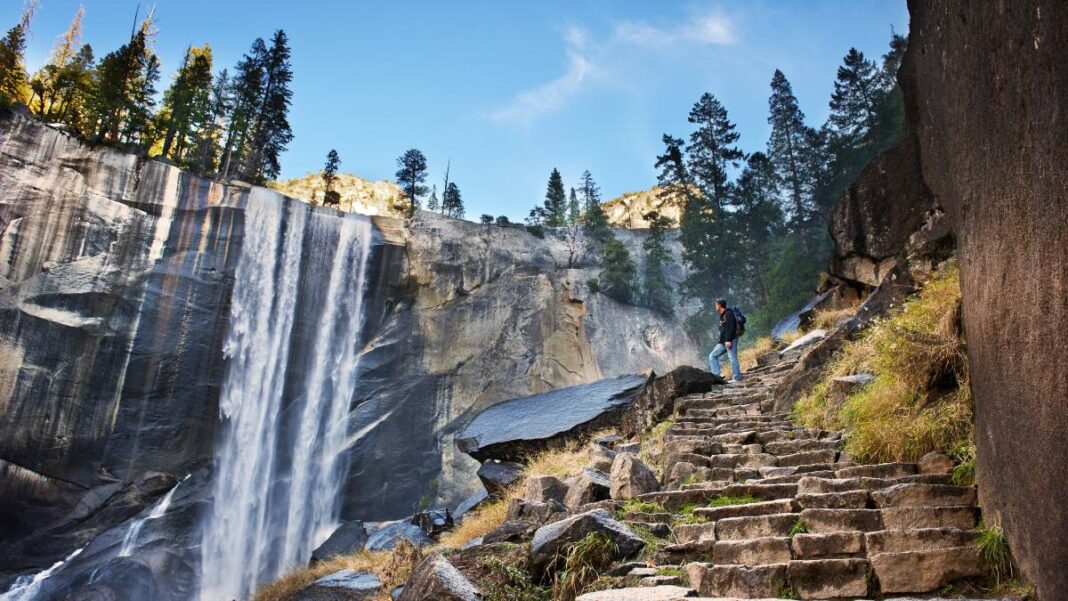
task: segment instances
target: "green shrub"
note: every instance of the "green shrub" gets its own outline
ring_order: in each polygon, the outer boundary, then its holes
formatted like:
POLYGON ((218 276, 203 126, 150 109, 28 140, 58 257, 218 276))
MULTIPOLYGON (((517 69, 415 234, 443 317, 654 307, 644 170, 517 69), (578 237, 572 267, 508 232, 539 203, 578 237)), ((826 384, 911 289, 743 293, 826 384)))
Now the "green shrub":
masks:
POLYGON ((617 545, 605 534, 598 532, 592 532, 580 540, 566 545, 554 561, 551 567, 555 573, 552 585, 552 601, 571 601, 599 578, 599 572, 610 565, 618 551, 617 545))
POLYGON ((747 494, 745 495, 733 497, 729 496, 724 496, 718 497, 710 501, 707 506, 710 507, 720 507, 725 506, 758 503, 764 500, 747 494))
POLYGON ((791 537, 801 534, 806 534, 809 532, 806 526, 800 517, 796 521, 792 526, 789 533, 791 537))
POLYGON ((993 573, 997 582, 1000 583, 1013 577, 1012 560, 1007 539, 1002 529, 998 526, 987 527, 980 523, 980 534, 975 543, 978 548, 983 559, 988 565, 993 573))

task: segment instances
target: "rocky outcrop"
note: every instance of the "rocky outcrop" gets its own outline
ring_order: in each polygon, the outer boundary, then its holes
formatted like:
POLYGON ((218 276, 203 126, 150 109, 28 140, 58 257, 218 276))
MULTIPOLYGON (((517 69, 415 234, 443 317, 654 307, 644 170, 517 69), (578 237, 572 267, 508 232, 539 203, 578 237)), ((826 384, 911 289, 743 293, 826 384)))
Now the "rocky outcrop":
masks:
POLYGON ((1010 3, 910 2, 911 30, 907 62, 915 77, 916 121, 924 180, 947 214, 957 238, 962 278, 963 318, 975 405, 980 484, 987 522, 1003 525, 1023 573, 1037 585, 1039 598, 1046 601, 1068 597, 1068 549, 1049 534, 1068 531, 1068 507, 1058 501, 1068 496, 1068 449, 1063 440, 1068 427, 1068 374, 1063 359, 1068 349, 1068 201, 1068 145, 1064 136, 1068 93, 1068 5, 1055 1, 1030 0, 1010 3))
MULTIPOLYGON (((300 407, 317 334, 315 304, 322 302, 341 215, 263 191, 196 178, 165 164, 83 144, 25 117, 8 113, 0 117, 0 541, 0 588, 15 574, 44 569, 107 530, 121 539, 124 520, 134 517, 182 477, 209 466, 219 434, 220 396, 226 373, 223 344, 230 326, 237 268, 246 240, 249 202, 268 202, 286 214, 278 231, 301 231, 303 238, 285 242, 303 257, 292 299, 296 306, 290 357, 280 407, 300 407)), ((583 282, 600 272, 599 253, 581 238, 549 231, 543 241, 519 229, 477 225, 423 213, 409 223, 385 217, 374 219, 359 345, 358 379, 351 396, 341 519, 379 521, 412 515, 424 498, 436 506, 454 507, 481 492, 476 462, 455 448, 456 435, 476 413, 501 401, 555 388, 698 361, 696 350, 673 320, 589 292, 583 282)), ((206 470, 189 489, 200 491, 183 506, 198 512, 212 492, 206 470)), ((620 232, 623 243, 637 253, 644 235, 639 232, 620 232)), ((295 435, 283 426, 278 436, 295 435)))

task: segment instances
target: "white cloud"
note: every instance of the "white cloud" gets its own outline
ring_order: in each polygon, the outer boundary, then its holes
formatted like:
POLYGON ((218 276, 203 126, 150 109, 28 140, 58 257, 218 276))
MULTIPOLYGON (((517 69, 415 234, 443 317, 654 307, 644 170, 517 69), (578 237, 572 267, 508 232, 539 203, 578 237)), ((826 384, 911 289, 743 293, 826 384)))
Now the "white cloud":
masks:
POLYGON ((617 23, 608 39, 601 42, 592 39, 584 29, 577 27, 568 27, 562 35, 568 60, 566 72, 552 81, 520 92, 507 104, 490 112, 488 117, 501 124, 525 127, 540 117, 560 109, 602 70, 598 66, 599 62, 610 61, 614 50, 621 46, 637 46, 649 48, 663 48, 683 44, 716 45, 729 45, 737 42, 732 21, 721 13, 704 13, 695 15, 686 21, 669 28, 661 28, 642 22, 629 21, 617 23))
POLYGON ((491 112, 489 117, 500 123, 523 126, 528 125, 539 116, 561 109, 573 95, 578 92, 589 78, 594 68, 593 63, 585 50, 588 40, 585 32, 577 28, 569 28, 565 33, 564 37, 568 47, 567 51, 568 65, 566 72, 559 77, 547 83, 519 93, 506 105, 491 112))

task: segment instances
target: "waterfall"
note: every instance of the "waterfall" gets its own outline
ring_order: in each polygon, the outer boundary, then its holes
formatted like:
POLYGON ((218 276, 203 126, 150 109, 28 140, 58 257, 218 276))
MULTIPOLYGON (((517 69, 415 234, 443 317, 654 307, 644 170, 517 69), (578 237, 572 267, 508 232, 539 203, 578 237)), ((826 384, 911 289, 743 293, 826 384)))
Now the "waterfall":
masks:
POLYGON ((31 576, 22 576, 16 579, 8 591, 0 595, 0 601, 32 601, 39 591, 41 584, 51 576, 54 572, 79 555, 84 549, 84 547, 76 550, 63 559, 55 563, 49 568, 31 576))
POLYGON ((350 403, 356 385, 368 255, 373 231, 368 217, 352 214, 343 216, 311 210, 307 204, 285 200, 269 190, 253 189, 247 204, 242 252, 236 272, 229 329, 223 349, 228 361, 219 405, 224 429, 215 455, 213 505, 202 527, 202 601, 216 601, 247 597, 257 584, 305 561, 338 523, 340 485, 348 467, 344 453, 350 403))
POLYGON ((191 476, 187 476, 177 483, 166 494, 153 508, 146 517, 140 518, 134 521, 128 528, 123 540, 118 557, 130 557, 135 547, 140 533, 147 521, 160 518, 165 514, 170 505, 174 495, 180 484, 191 476))

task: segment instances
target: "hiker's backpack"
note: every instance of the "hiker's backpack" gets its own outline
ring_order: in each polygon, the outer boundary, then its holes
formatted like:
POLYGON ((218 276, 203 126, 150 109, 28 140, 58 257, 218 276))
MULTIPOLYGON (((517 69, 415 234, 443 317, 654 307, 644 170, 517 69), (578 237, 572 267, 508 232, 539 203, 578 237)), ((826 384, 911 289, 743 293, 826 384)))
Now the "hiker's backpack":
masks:
POLYGON ((729 309, 734 313, 736 324, 736 336, 741 337, 745 332, 746 317, 742 311, 736 306, 729 309))

